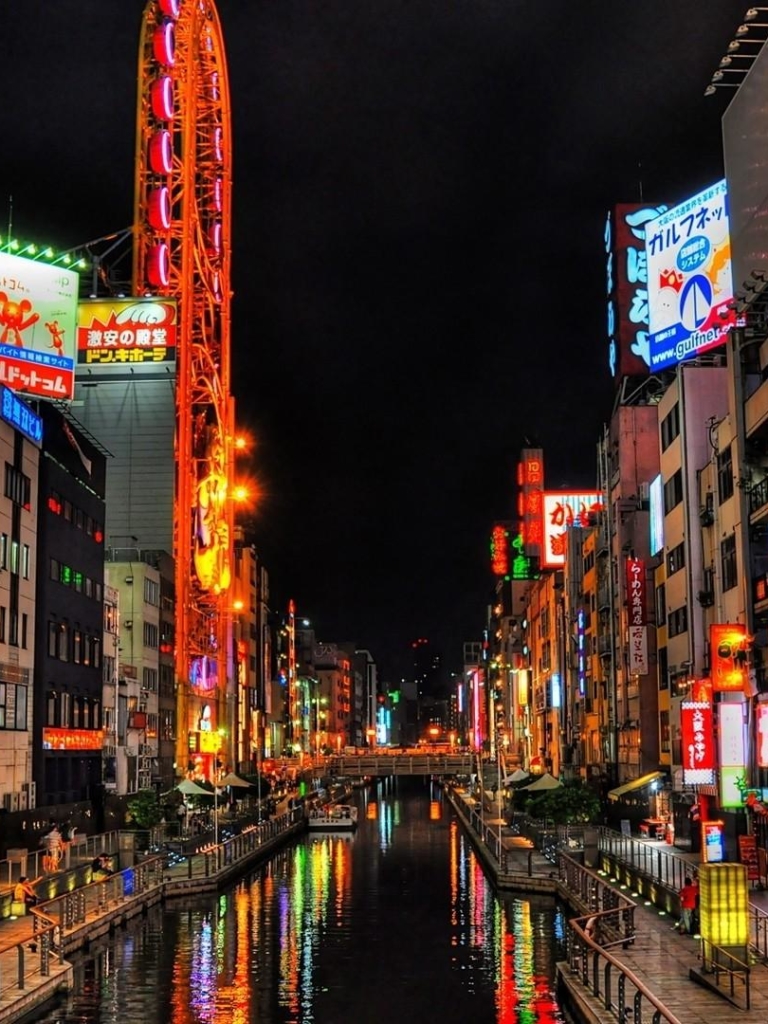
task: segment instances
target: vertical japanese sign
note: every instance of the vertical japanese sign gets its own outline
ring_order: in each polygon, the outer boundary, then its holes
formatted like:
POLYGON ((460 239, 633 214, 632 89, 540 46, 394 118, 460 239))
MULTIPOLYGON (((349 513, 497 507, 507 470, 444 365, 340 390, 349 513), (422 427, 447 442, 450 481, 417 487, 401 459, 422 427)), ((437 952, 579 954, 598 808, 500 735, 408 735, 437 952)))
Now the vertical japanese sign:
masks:
POLYGON ((593 524, 593 517, 603 510, 602 495, 598 492, 564 492, 547 492, 543 493, 542 522, 543 546, 541 565, 547 568, 556 568, 564 566, 567 542, 567 530, 572 527, 585 527, 593 524))
POLYGON ((691 700, 684 701, 681 706, 682 753, 683 781, 686 785, 713 784, 716 764, 713 708, 711 683, 707 680, 695 680, 692 687, 691 700))
POLYGON ((729 307, 733 296, 726 181, 722 180, 663 214, 647 225, 646 240, 649 321, 650 369, 655 371, 701 354, 723 343, 736 315, 729 307))
POLYGON ((715 692, 747 692, 749 679, 747 660, 747 639, 745 626, 738 623, 728 623, 724 624, 711 624, 710 629, 710 659, 712 683, 715 692))
POLYGON ((503 524, 496 523, 491 530, 490 549, 491 571, 495 577, 508 577, 510 572, 510 548, 509 529, 503 524))
POLYGON ((609 346, 609 365, 612 376, 618 380, 626 376, 648 373, 649 364, 647 263, 645 246, 646 226, 667 209, 667 205, 618 204, 607 215, 604 234, 606 266, 607 329, 609 346))
POLYGON ((721 807, 742 807, 744 802, 741 789, 743 785, 746 764, 745 749, 743 703, 720 702, 718 706, 718 734, 720 775, 719 798, 721 807))
POLYGON ((577 664, 579 695, 583 698, 586 694, 586 671, 587 667, 586 650, 586 615, 583 608, 579 608, 577 613, 576 626, 577 664))
POLYGON ((646 572, 644 559, 628 558, 626 562, 626 596, 628 616, 628 669, 631 674, 647 674, 648 670, 646 602, 646 572))
POLYGON ((517 470, 519 534, 522 538, 524 554, 535 559, 542 554, 543 532, 541 517, 544 482, 544 463, 543 450, 530 448, 522 450, 517 470))
POLYGON ((75 333, 79 278, 75 271, 0 252, 0 382, 15 391, 52 400, 70 400, 73 394, 75 333))

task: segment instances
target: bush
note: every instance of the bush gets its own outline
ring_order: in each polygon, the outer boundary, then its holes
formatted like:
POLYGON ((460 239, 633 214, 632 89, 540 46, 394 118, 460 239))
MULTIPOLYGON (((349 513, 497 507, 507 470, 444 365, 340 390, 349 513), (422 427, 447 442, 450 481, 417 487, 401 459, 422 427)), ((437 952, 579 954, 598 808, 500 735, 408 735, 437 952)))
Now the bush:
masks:
POLYGON ((538 795, 529 797, 524 806, 525 811, 530 817, 539 819, 548 818, 558 825, 573 824, 584 824, 599 820, 601 811, 599 796, 592 788, 580 782, 569 782, 558 788, 546 791, 538 795))
POLYGON ((149 829, 159 824, 162 819, 162 809, 158 801, 157 795, 154 790, 142 790, 129 799, 127 804, 128 812, 126 819, 132 821, 139 829, 149 829))

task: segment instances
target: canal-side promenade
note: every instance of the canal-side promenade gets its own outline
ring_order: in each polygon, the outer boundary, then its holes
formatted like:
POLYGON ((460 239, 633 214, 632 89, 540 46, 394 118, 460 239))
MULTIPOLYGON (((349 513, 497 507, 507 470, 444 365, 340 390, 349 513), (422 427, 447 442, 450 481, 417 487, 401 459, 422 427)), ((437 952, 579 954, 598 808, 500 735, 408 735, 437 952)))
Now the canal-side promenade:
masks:
MULTIPOLYGON (((544 891, 548 883, 560 900, 574 909, 569 925, 569 960, 558 965, 558 980, 561 996, 580 1017, 591 1024, 644 1024, 654 1019, 675 1024, 764 1024, 768 1019, 768 965, 751 955, 749 975, 749 1009, 744 1008, 745 994, 744 978, 735 978, 733 995, 739 1006, 701 984, 713 977, 702 969, 700 939, 676 931, 677 916, 669 910, 669 884, 687 869, 694 871, 700 861, 696 855, 681 854, 662 842, 636 840, 631 842, 601 834, 599 864, 614 864, 614 870, 586 869, 573 859, 571 871, 564 869, 568 854, 562 850, 549 860, 538 849, 531 856, 531 841, 513 833, 495 812, 493 802, 487 797, 484 808, 460 789, 449 795, 486 867, 500 888, 527 892, 544 891), (613 925, 623 919, 631 923, 631 941, 624 943, 619 936, 599 947, 584 936, 584 925, 591 916, 603 917, 613 925), (661 906, 654 905, 649 896, 657 892, 661 906), (660 1005, 665 1011, 654 1017, 660 1005)), ((768 892, 754 890, 750 893, 752 940, 765 949, 766 929, 762 927, 762 915, 768 912, 768 892)), ((730 992, 729 979, 720 977, 721 988, 730 992)))
MULTIPOLYGON (((121 926, 159 901, 214 891, 267 858, 287 842, 304 832, 306 825, 303 810, 298 807, 278 815, 268 822, 245 827, 240 833, 217 845, 209 843, 177 864, 169 864, 165 856, 122 851, 121 858, 134 862, 109 876, 91 881, 90 866, 81 865, 51 875, 43 881, 54 890, 64 884, 67 890, 28 911, 14 903, 11 916, 0 919, 0 1024, 10 1024, 72 985, 73 969, 66 959, 69 954, 121 926)), ((96 845, 106 846, 107 838, 99 837, 96 845)), ((117 850, 106 848, 106 853, 117 854, 117 850)))

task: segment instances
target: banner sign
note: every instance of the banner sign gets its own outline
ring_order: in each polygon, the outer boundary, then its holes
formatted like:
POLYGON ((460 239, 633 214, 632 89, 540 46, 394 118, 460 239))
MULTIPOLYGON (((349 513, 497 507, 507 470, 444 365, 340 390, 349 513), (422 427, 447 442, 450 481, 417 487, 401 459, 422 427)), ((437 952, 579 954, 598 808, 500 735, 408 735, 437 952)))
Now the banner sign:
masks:
POLYGON ((626 583, 628 614, 630 626, 646 626, 646 580, 645 563, 643 559, 628 558, 626 562, 626 583))
POLYGON ((713 784, 716 765, 713 709, 711 695, 711 687, 697 686, 697 680, 693 685, 693 700, 682 702, 681 709, 682 750, 683 782, 687 785, 713 784))

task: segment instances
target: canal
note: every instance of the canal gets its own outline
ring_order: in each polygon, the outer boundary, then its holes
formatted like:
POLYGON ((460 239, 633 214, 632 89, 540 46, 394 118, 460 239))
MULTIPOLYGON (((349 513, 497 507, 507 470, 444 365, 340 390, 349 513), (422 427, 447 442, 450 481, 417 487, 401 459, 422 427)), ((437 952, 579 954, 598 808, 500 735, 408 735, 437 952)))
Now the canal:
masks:
POLYGON ((466 1022, 545 1024, 562 1020, 553 995, 554 963, 563 955, 564 917, 553 899, 495 892, 441 790, 428 780, 402 778, 378 783, 355 792, 361 821, 354 835, 309 834, 218 896, 168 902, 75 959, 75 991, 33 1020, 53 1024, 329 1024, 392 1024, 466 1022))

